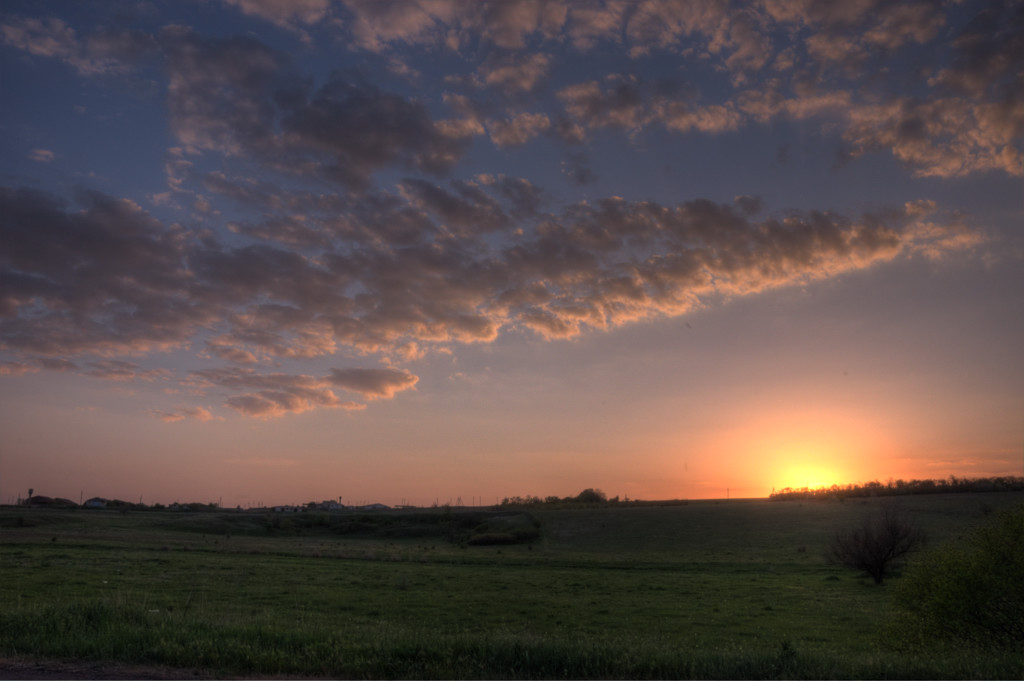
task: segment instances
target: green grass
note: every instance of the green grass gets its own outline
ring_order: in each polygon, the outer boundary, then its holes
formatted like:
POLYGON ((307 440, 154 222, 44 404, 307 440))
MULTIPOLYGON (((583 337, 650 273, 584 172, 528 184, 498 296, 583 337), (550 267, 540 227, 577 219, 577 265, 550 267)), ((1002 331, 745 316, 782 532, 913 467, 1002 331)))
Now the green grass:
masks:
MULTIPOLYGON (((269 530, 262 514, 0 510, 0 655, 45 659, 159 665, 200 669, 213 676, 299 676, 389 678, 1013 678, 1024 674, 1021 656, 951 650, 938 643, 931 648, 902 648, 887 625, 895 611, 888 584, 876 588, 869 579, 825 563, 822 554, 833 531, 870 510, 877 500, 817 503, 750 501, 694 502, 684 506, 574 509, 534 512, 543 532, 539 541, 519 545, 481 546, 449 543, 447 533, 404 533, 398 515, 388 521, 389 533, 338 533, 341 517, 269 530)), ((1024 501, 1024 493, 919 497, 899 500, 935 541, 954 538, 984 519, 986 510, 1024 501)))

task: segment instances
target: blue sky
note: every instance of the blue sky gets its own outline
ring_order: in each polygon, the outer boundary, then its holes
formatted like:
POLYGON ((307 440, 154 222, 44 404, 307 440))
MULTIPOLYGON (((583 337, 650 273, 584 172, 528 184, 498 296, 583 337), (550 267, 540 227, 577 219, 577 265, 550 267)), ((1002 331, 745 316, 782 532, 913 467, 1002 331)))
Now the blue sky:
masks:
POLYGON ((333 498, 411 503, 573 493, 587 486, 640 498, 762 496, 775 487, 906 477, 1021 474, 1024 461, 1022 219, 1024 4, 1017 2, 692 2, 225 0, 221 2, 6 2, 0 13, 0 191, 0 398, 3 402, 0 500, 11 501, 30 487, 53 496, 144 496, 154 501, 217 498, 233 506, 333 498))

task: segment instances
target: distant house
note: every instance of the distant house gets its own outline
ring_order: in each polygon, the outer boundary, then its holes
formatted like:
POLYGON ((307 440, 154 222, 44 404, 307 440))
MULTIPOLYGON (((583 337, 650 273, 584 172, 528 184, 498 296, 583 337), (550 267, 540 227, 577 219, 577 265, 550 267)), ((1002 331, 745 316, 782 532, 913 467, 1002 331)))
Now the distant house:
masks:
POLYGON ((320 502, 319 507, 320 510, 331 511, 336 511, 343 510, 344 506, 338 502, 331 500, 320 502))
POLYGON ((98 497, 94 497, 84 502, 83 506, 87 508, 104 508, 108 505, 108 500, 98 497))
POLYGON ((272 510, 276 513, 296 513, 301 511, 302 507, 298 506, 288 505, 281 505, 272 507, 272 510))
POLYGON ((356 508, 359 510, 377 511, 390 510, 390 507, 386 505, 378 503, 371 504, 367 504, 356 508))

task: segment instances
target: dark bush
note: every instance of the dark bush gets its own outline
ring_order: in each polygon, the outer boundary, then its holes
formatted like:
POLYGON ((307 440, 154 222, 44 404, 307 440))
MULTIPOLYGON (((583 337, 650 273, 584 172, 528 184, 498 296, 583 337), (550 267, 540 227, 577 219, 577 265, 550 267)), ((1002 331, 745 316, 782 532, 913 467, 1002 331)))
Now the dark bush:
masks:
POLYGON ((603 503, 607 501, 607 496, 602 490, 593 488, 587 488, 578 494, 575 500, 582 503, 595 504, 603 503))
POLYGON ((832 542, 827 555, 832 562, 865 572, 870 575, 876 584, 881 584, 888 573, 909 553, 917 549, 923 542, 923 533, 911 523, 899 508, 890 504, 881 506, 878 515, 866 516, 859 526, 837 533, 832 542))
POLYGON ((992 516, 987 523, 962 540, 946 544, 924 553, 911 563, 897 591, 898 602, 904 607, 903 632, 909 639, 925 640, 936 637, 973 646, 1004 648, 1024 651, 1024 504, 1014 509, 992 516))
POLYGON ((483 533, 475 534, 468 538, 467 544, 472 545, 508 545, 520 543, 518 538, 512 533, 500 532, 483 533))
POLYGON ((372 534, 377 532, 379 526, 373 523, 357 520, 353 520, 336 524, 333 528, 334 532, 340 534, 372 534))

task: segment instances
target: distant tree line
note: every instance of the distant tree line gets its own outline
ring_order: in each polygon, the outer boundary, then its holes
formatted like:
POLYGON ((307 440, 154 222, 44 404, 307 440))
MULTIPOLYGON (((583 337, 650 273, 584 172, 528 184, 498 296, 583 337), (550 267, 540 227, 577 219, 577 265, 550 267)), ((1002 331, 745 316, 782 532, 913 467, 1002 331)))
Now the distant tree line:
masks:
POLYGON ((545 504, 550 505, 568 505, 585 504, 589 505, 606 504, 616 504, 620 502, 618 495, 610 499, 602 490, 594 488, 586 488, 577 495, 564 497, 550 496, 543 498, 533 495, 505 497, 501 502, 501 506, 532 506, 545 504))
POLYGON ((890 480, 884 484, 878 481, 855 484, 824 486, 816 488, 785 488, 771 493, 769 499, 779 501, 828 499, 840 499, 866 497, 968 492, 991 492, 1024 491, 1024 476, 1010 476, 971 478, 951 476, 945 479, 905 480, 890 480))
POLYGON ((18 500, 18 506, 41 507, 66 509, 79 508, 98 508, 120 510, 145 510, 218 511, 223 510, 218 502, 202 503, 197 502, 183 503, 175 503, 168 505, 157 503, 149 505, 141 502, 137 503, 116 499, 93 498, 81 504, 69 499, 39 495, 31 495, 26 498, 18 500))
POLYGON ((558 508, 575 508, 591 506, 614 506, 647 507, 679 506, 690 504, 689 500, 683 499, 650 500, 632 499, 627 495, 620 498, 618 495, 609 498, 601 489, 593 488, 586 488, 577 495, 560 497, 554 495, 543 497, 532 495, 504 497, 498 506, 507 507, 535 507, 542 506, 549 509, 558 508))

